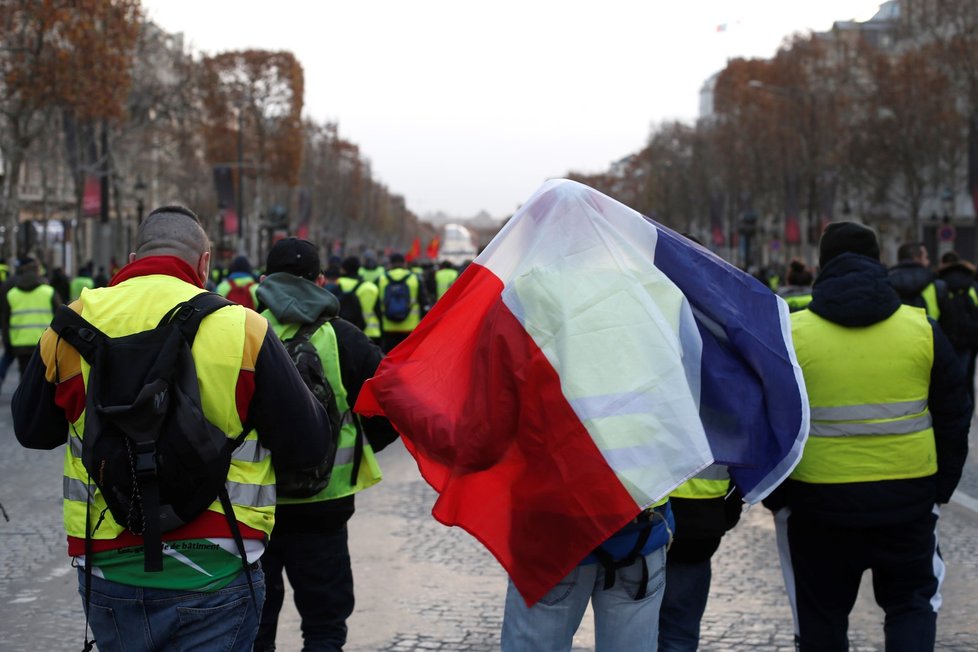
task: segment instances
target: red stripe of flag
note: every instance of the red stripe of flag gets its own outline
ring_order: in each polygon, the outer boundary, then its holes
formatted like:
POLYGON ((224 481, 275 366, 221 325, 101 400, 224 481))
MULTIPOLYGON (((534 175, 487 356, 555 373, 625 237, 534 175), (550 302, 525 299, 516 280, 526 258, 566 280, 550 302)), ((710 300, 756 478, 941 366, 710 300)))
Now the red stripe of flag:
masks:
POLYGON ((505 568, 528 604, 535 603, 600 543, 634 517, 640 509, 618 480, 562 393, 557 371, 502 300, 503 282, 486 268, 472 263, 411 336, 389 354, 374 377, 364 385, 355 408, 361 414, 386 416, 399 430, 426 480, 440 493, 431 513, 443 524, 461 526, 486 546, 505 568), (457 335, 452 338, 424 337, 435 326, 457 335))

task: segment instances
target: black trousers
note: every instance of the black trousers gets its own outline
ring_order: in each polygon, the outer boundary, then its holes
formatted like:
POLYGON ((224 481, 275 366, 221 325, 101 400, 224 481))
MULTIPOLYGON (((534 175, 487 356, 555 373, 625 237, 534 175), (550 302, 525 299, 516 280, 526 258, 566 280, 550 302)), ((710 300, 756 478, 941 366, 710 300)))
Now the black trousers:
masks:
POLYGON ((936 531, 937 514, 932 513, 922 518, 896 525, 860 528, 835 527, 792 512, 787 521, 788 540, 795 586, 801 652, 828 652, 848 650, 848 617, 856 600, 861 578, 865 570, 872 570, 874 597, 885 613, 884 630, 887 652, 931 652, 935 646, 937 609, 940 604, 940 585, 944 575, 944 565, 937 546, 936 531))
POLYGON ((340 529, 329 533, 309 533, 273 532, 269 545, 261 558, 266 584, 266 594, 254 650, 264 652, 275 650, 278 616, 284 601, 285 592, 282 571, 286 571, 300 617, 304 651, 342 651, 347 635, 346 619, 352 614, 354 606, 353 578, 349 553, 347 528, 345 524, 340 529))

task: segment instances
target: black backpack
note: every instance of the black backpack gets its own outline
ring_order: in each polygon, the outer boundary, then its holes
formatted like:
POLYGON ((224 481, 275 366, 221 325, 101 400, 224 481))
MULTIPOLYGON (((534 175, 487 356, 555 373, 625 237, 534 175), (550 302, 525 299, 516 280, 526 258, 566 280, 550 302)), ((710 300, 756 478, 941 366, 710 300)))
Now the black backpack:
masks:
POLYGON ((941 304, 941 313, 939 324, 956 351, 974 351, 978 346, 978 308, 970 295, 968 287, 949 290, 945 302, 941 304))
POLYGON ((337 298, 339 302, 339 309, 338 316, 351 323, 361 330, 365 328, 366 324, 360 301, 356 293, 362 284, 362 281, 358 281, 349 291, 343 291, 341 284, 331 284, 327 287, 337 298))
MULTIPOLYGON (((91 479, 99 489, 114 519, 133 533, 144 537, 145 571, 162 571, 161 533, 173 530, 193 520, 215 500, 220 499, 239 550, 244 550, 225 485, 231 461, 231 455, 249 430, 248 426, 233 440, 206 419, 201 406, 199 386, 191 348, 201 321, 211 313, 232 303, 215 293, 202 293, 168 311, 155 328, 111 339, 67 306, 59 306, 51 326, 60 338, 72 345, 91 366, 87 386, 82 461, 91 479)), ((86 550, 92 533, 86 524, 86 550)))
POLYGON ((330 438, 327 456, 322 462, 310 468, 296 471, 280 471, 276 468, 276 489, 279 496, 291 498, 308 498, 322 491, 329 483, 338 445, 342 423, 342 416, 338 409, 334 391, 325 376, 321 359, 315 347, 310 341, 311 336, 333 318, 329 317, 320 317, 317 321, 301 326, 294 336, 283 343, 303 381, 310 391, 326 410, 330 424, 330 438))
POLYGON ((389 321, 400 322, 406 320, 410 315, 414 303, 407 280, 411 275, 406 275, 402 280, 395 280, 386 272, 387 284, 384 291, 383 302, 384 315, 389 321))

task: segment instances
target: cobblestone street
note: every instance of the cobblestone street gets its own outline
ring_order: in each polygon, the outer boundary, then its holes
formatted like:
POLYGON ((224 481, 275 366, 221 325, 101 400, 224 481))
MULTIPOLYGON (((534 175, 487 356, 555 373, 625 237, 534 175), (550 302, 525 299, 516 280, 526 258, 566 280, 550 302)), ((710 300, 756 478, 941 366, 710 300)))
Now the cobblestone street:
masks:
MULTIPOLYGON (((399 443, 379 455, 385 474, 384 482, 361 495, 349 530, 356 582, 357 608, 350 622, 349 652, 470 651, 498 650, 506 577, 486 550, 462 530, 444 528, 429 515, 435 494, 420 477, 413 460, 399 443)), ((65 555, 61 523, 60 474, 62 449, 50 452, 24 450, 16 444, 10 425, 9 407, 11 378, 0 394, 0 439, 6 452, 0 459, 0 499, 11 518, 0 523, 0 652, 79 650, 84 623, 76 576, 65 555)), ((726 537, 714 561, 714 579, 710 602, 704 619, 701 649, 707 652, 789 652, 793 650, 791 614, 783 592, 770 514, 758 505, 747 512, 738 527, 726 537)), ((968 652, 978 649, 978 626, 974 606, 978 591, 978 515, 957 503, 945 508, 940 521, 941 548, 949 569, 938 624, 938 649, 968 652)), ((853 652, 882 652, 882 619, 866 580, 852 619, 850 634, 853 652)), ((300 650, 299 618, 288 599, 279 628, 279 650, 300 650)), ((574 643, 576 652, 593 651, 593 630, 588 613, 574 643)), ((970 461, 962 488, 974 488, 978 472, 975 463, 970 461)))

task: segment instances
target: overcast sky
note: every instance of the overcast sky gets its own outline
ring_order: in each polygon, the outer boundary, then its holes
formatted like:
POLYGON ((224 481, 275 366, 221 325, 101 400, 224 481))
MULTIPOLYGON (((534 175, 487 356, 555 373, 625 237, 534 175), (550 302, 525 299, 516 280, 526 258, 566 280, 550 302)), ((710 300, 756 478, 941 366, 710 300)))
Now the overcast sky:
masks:
POLYGON ((589 0, 493 0, 142 0, 149 17, 169 32, 183 32, 190 47, 205 53, 248 48, 293 51, 305 72, 305 115, 318 121, 338 121, 341 135, 359 145, 372 164, 374 177, 405 198, 410 209, 419 215, 439 211, 466 218, 484 209, 498 218, 513 212, 547 178, 564 176, 568 171, 598 172, 643 146, 654 124, 667 120, 695 121, 702 82, 736 56, 770 57, 786 35, 799 31, 829 29, 835 20, 868 19, 876 12, 880 0, 589 0))

